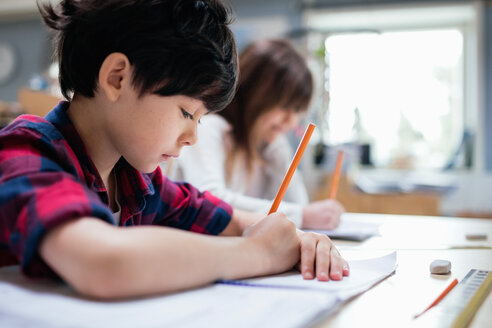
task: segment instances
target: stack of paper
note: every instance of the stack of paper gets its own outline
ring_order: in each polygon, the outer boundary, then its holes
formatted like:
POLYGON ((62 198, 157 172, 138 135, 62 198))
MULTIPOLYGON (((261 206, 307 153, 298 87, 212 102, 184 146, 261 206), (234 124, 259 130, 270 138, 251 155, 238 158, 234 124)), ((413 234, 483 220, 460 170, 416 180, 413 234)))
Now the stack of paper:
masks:
POLYGON ((389 170, 372 170, 361 173, 354 177, 354 182, 359 189, 365 193, 374 194, 399 193, 420 192, 435 192, 444 193, 452 191, 457 188, 457 178, 449 174, 437 172, 389 170))
MULTIPOLYGON (((342 216, 342 219, 339 225, 336 229, 330 230, 307 230, 323 234, 325 234, 329 237, 333 239, 347 240, 358 241, 362 241, 371 237, 379 234, 380 224, 369 222, 362 221, 344 220, 342 216)), ((348 214, 344 214, 345 217, 348 214)))

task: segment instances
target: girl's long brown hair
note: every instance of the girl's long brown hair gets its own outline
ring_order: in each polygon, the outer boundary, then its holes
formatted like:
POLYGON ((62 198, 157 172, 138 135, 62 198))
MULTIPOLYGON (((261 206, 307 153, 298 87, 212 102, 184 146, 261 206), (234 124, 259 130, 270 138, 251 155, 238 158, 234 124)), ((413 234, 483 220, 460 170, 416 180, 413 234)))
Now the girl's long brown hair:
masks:
POLYGON ((252 134, 254 125, 261 114, 278 107, 288 111, 301 112, 307 110, 313 93, 313 78, 305 60, 295 49, 291 43, 285 40, 263 40, 252 43, 242 52, 239 58, 239 81, 237 91, 231 103, 218 114, 225 118, 232 127, 232 137, 234 142, 233 153, 228 155, 228 162, 226 166, 230 168, 236 154, 243 153, 246 158, 249 171, 252 167, 253 161, 259 158, 258 147, 254 142, 255 138, 252 134))

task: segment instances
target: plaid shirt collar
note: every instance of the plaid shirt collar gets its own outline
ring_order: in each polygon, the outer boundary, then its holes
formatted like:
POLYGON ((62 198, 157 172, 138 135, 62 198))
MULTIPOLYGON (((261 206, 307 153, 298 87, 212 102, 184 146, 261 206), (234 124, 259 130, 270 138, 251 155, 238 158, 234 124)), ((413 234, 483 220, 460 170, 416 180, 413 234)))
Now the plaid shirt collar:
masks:
MULTIPOLYGON (((85 180, 88 187, 98 193, 104 203, 109 204, 107 190, 96 167, 87 151, 84 143, 72 122, 67 114, 70 102, 62 101, 44 118, 51 123, 61 132, 80 163, 80 168, 77 169, 79 179, 83 181, 85 180)), ((122 208, 122 221, 127 221, 123 218, 142 212, 145 206, 145 196, 154 194, 155 192, 152 182, 152 175, 143 174, 134 168, 122 157, 117 163, 114 168, 118 184, 118 199, 122 208)))

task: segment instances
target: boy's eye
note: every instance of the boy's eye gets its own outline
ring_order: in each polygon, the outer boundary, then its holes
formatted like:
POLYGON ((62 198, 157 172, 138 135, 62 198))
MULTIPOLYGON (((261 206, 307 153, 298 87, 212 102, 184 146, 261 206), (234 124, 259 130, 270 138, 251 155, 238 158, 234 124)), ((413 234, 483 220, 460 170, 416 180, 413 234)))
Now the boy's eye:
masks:
POLYGON ((193 115, 189 113, 183 109, 181 109, 182 113, 184 118, 193 120, 194 119, 193 115))

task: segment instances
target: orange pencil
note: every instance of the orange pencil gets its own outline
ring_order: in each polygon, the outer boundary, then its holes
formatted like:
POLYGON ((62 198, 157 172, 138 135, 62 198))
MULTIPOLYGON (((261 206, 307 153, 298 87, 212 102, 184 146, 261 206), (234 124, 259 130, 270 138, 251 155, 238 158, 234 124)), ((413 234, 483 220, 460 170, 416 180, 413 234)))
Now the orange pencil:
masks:
POLYGON ((278 191, 271 208, 268 214, 276 212, 283 197, 286 191, 292 177, 300 161, 315 127, 315 124, 310 123, 307 128, 302 138, 300 143, 287 172, 278 191))
POLYGON ((329 195, 329 199, 334 199, 336 195, 339 183, 339 181, 343 159, 343 154, 344 156, 343 150, 339 150, 338 152, 336 164, 333 176, 333 179, 330 188, 329 195))
POLYGON ((458 283, 458 280, 455 278, 451 283, 430 305, 424 310, 420 313, 414 316, 414 319, 420 316, 433 307, 439 303, 458 283))

